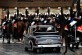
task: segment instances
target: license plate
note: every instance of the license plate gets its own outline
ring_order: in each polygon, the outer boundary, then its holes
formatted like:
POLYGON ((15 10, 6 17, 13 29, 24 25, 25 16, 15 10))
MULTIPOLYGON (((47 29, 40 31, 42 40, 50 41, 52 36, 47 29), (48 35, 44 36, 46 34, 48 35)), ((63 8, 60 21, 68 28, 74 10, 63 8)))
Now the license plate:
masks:
POLYGON ((54 41, 51 39, 47 39, 46 42, 48 43, 52 43, 54 41))

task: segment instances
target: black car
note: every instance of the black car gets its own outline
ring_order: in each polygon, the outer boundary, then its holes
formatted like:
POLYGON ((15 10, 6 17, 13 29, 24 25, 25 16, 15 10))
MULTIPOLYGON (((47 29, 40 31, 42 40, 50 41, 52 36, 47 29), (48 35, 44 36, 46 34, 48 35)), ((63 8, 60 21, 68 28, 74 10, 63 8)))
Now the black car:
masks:
POLYGON ((37 26, 35 24, 34 26, 30 26, 28 32, 29 33, 25 35, 25 40, 24 38, 25 42, 24 40, 25 46, 25 50, 29 50, 38 52, 43 49, 48 49, 57 50, 59 53, 62 46, 62 44, 61 39, 62 39, 60 35, 59 34, 59 33, 56 29, 56 28, 50 25, 38 25, 40 31, 37 32, 36 30, 37 26))

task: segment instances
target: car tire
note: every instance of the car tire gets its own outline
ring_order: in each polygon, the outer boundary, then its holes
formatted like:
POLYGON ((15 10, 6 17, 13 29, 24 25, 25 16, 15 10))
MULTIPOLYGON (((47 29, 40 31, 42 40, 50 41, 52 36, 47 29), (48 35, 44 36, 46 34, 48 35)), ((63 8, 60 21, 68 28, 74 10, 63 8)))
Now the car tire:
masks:
POLYGON ((25 47, 25 51, 28 51, 28 49, 29 48, 25 47))
POLYGON ((34 42, 30 41, 30 47, 31 51, 38 53, 40 53, 40 49, 34 48, 33 47, 33 43, 34 42))
POLYGON ((33 44, 32 40, 31 42, 30 40, 30 50, 33 51, 34 51, 33 44))
POLYGON ((40 49, 35 48, 33 51, 37 53, 40 53, 40 49))

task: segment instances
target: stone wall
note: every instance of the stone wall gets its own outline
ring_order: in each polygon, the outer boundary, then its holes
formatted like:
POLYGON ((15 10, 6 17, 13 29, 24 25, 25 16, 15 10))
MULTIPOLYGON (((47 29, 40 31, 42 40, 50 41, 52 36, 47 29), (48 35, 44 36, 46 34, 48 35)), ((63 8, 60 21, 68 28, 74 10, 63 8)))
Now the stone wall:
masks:
MULTIPOLYGON (((18 0, 0 0, 0 7, 17 7, 15 6, 20 7, 27 7, 25 6, 32 7, 46 7, 51 6, 49 7, 54 7, 63 6, 61 7, 71 6, 73 1, 74 0, 66 0, 66 2, 63 0, 59 0, 59 2, 53 1, 55 2, 44 2, 44 0, 41 2, 39 2, 41 0, 38 0, 38 2, 22 2, 18 2, 18 0)), ((46 1, 48 0, 45 0, 46 1)))
POLYGON ((1 25, 1 20, 3 15, 2 14, 2 9, 0 7, 0 23, 1 25))
MULTIPOLYGON (((50 13, 59 13, 61 11, 56 8, 51 8, 50 11, 51 9, 50 13)), ((28 10, 30 14, 34 14, 36 9, 37 8, 30 8, 32 9, 28 9, 28 10)), ((47 8, 42 9, 41 7, 39 11, 41 12, 39 13, 44 13, 42 14, 47 13, 47 8)), ((9 10, 11 15, 12 14, 16 13, 16 10, 14 8, 10 8, 9 10)), ((19 8, 19 12, 23 14, 25 14, 25 8, 19 8)), ((66 13, 66 11, 69 12, 67 9, 64 9, 64 13, 66 13)))

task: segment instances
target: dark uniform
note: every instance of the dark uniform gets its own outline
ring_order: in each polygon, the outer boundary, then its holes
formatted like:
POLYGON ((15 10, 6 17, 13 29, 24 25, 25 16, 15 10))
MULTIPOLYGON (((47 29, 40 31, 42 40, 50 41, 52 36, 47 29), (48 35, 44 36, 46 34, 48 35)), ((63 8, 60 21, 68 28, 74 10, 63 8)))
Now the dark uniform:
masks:
POLYGON ((7 38, 7 43, 11 44, 10 43, 10 40, 12 32, 12 25, 11 20, 8 20, 6 26, 7 24, 7 30, 6 28, 7 32, 6 34, 7 38))
POLYGON ((17 20, 15 20, 15 22, 13 24, 13 38, 16 39, 18 38, 18 33, 17 24, 17 20))
POLYGON ((5 20, 2 24, 2 32, 3 42, 4 44, 4 38, 6 38, 6 22, 5 20))

